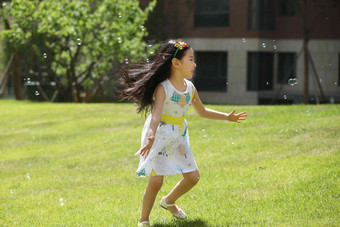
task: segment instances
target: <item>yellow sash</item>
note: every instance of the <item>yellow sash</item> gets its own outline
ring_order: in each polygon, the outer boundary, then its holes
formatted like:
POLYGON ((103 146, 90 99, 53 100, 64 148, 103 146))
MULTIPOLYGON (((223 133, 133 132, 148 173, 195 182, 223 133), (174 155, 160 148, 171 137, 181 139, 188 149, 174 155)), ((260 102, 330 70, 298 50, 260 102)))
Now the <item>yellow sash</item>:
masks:
POLYGON ((161 121, 167 124, 178 125, 182 125, 185 119, 185 116, 179 117, 175 117, 167 115, 163 113, 162 114, 161 121))

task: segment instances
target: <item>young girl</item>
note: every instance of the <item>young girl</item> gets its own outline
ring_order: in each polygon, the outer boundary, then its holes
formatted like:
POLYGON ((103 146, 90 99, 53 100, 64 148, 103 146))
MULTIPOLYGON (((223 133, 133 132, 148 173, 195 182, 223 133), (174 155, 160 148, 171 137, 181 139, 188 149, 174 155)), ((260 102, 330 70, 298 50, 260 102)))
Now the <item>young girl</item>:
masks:
POLYGON ((183 178, 173 189, 168 195, 164 196, 160 202, 161 207, 171 212, 174 217, 181 219, 186 218, 186 213, 174 204, 178 199, 192 188, 199 180, 200 175, 191 150, 190 149, 188 128, 185 118, 186 113, 190 103, 199 115, 206 118, 224 120, 240 123, 241 120, 245 120, 246 112, 235 114, 235 109, 229 114, 218 112, 204 107, 194 86, 188 79, 192 78, 196 67, 193 49, 187 44, 181 40, 167 40, 162 46, 151 63, 139 66, 133 69, 122 71, 122 84, 126 87, 121 91, 121 98, 133 100, 138 104, 138 112, 152 113, 146 119, 142 134, 141 145, 141 149, 135 154, 140 154, 140 161, 136 174, 141 177, 144 176, 149 176, 149 182, 143 198, 142 211, 138 226, 149 226, 149 216, 155 200, 156 196, 162 185, 164 176, 167 175, 182 174, 183 178))

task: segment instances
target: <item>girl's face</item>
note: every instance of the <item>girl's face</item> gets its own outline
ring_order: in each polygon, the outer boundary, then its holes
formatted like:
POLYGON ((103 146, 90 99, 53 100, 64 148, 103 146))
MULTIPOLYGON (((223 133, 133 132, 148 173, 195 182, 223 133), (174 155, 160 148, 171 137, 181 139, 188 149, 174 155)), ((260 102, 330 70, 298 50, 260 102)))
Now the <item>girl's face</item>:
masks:
POLYGON ((196 67, 197 66, 195 62, 194 53, 192 48, 189 49, 185 51, 183 58, 180 61, 181 63, 179 67, 179 69, 181 74, 184 78, 188 79, 192 78, 196 67))

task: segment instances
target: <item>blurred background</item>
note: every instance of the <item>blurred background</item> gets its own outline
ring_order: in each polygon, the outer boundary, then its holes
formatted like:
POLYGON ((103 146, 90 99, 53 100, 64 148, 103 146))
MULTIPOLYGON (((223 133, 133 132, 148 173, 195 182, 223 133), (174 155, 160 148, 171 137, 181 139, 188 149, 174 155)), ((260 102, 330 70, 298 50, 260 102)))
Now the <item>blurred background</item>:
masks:
POLYGON ((141 62, 148 64, 162 41, 171 38, 181 38, 194 48, 197 66, 193 80, 204 103, 253 105, 262 104, 299 104, 340 103, 340 0, 139 0, 97 0, 62 0, 58 1, 46 0, 14 0, 1 2, 0 49, 0 98, 9 99, 57 102, 106 102, 117 101, 116 91, 119 87, 118 79, 115 73, 120 67, 128 67, 134 63, 141 62))

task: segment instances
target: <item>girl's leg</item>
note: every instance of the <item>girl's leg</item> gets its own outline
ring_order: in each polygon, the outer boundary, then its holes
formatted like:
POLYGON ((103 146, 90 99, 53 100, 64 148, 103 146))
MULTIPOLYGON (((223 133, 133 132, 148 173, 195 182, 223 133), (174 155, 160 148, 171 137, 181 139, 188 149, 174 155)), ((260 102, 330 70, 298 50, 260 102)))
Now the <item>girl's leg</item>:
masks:
POLYGON ((142 211, 141 216, 139 221, 141 222, 144 221, 149 221, 149 216, 154 203, 156 197, 158 192, 160 189, 163 183, 163 176, 150 176, 149 182, 143 198, 142 209, 142 211))
MULTIPOLYGON (((184 173, 183 176, 184 178, 180 181, 177 184, 173 189, 165 198, 166 203, 171 204, 175 203, 175 201, 187 192, 194 186, 198 183, 200 176, 200 175, 197 169, 196 171, 187 173, 184 173)), ((178 210, 176 206, 171 206, 173 207, 169 207, 168 209, 173 212, 177 212, 178 210)))

